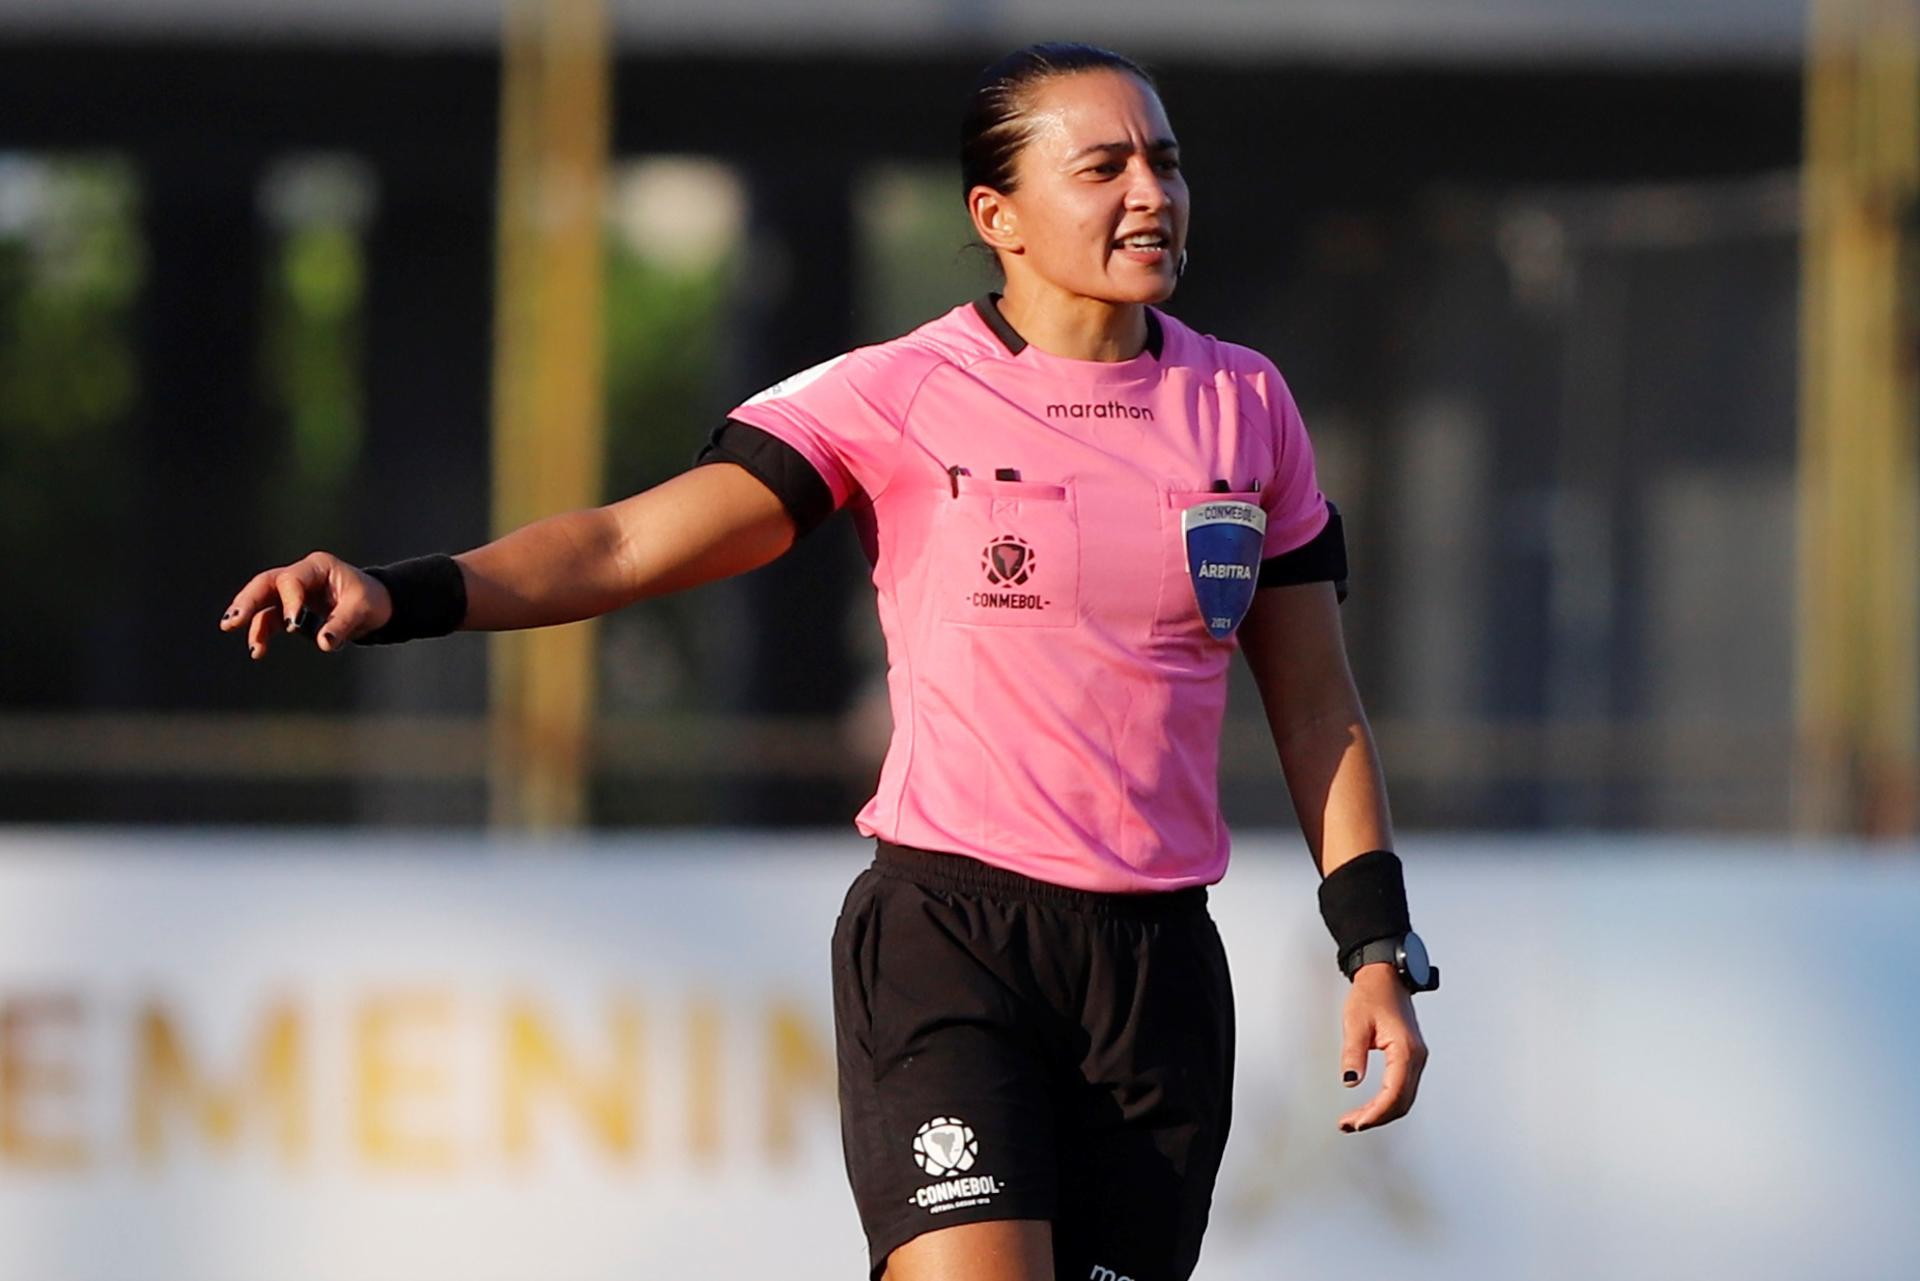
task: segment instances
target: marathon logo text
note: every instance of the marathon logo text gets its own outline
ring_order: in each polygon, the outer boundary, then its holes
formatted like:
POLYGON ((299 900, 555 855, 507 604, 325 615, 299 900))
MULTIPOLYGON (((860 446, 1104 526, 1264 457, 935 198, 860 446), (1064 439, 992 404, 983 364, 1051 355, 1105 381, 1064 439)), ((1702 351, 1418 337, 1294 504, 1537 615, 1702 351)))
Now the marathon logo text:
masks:
POLYGON ((1046 415, 1050 418, 1124 418, 1152 420, 1155 416, 1151 407, 1129 406, 1117 401, 1101 402, 1051 403, 1046 406, 1046 415))
POLYGON ((992 1195, 1002 1191, 1003 1187, 993 1175, 964 1177, 930 1184, 916 1190, 911 1202, 922 1208, 936 1212, 979 1204, 992 1195))
POLYGON ((1254 576, 1252 569, 1248 566, 1234 563, 1204 562, 1197 572, 1197 577, 1204 579, 1223 579, 1252 580, 1254 576))

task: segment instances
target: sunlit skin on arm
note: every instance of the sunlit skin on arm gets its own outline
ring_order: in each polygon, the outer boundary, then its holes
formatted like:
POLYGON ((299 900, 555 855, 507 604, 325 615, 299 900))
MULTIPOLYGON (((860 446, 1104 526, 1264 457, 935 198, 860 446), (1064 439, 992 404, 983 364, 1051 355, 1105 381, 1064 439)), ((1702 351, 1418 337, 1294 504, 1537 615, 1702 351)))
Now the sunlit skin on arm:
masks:
MULTIPOLYGON (((567 623, 595 617, 636 601, 738 574, 771 562, 791 547, 796 532, 784 504, 765 484, 734 463, 715 463, 694 468, 644 492, 605 506, 564 512, 529 523, 481 547, 456 555, 468 596, 462 630, 511 630, 567 623)), ((237 595, 218 625, 225 631, 245 630, 250 654, 257 661, 306 604, 330 614, 316 627, 319 648, 331 652, 387 623, 392 604, 382 583, 330 553, 317 551, 292 564, 260 572, 237 595)))
POLYGON ((504 630, 544 626, 597 616, 634 602, 745 572, 774 560, 792 546, 795 529, 783 503, 766 485, 735 464, 718 463, 697 467, 652 488, 603 507, 565 513, 526 525, 487 545, 456 556, 467 579, 468 606, 464 630, 504 630))
POLYGON ((1347 661, 1336 595, 1331 582, 1259 589, 1238 634, 1242 653, 1257 684, 1303 836, 1323 876, 1368 850, 1394 848, 1385 786, 1367 721, 1347 661))
MULTIPOLYGON (((1383 773, 1346 656, 1336 594, 1331 582, 1259 589, 1238 633, 1242 651, 1257 685, 1304 838, 1324 877, 1359 854, 1394 847, 1383 773)), ((1389 962, 1364 965, 1355 976, 1344 1010, 1341 1062, 1344 1084, 1356 1086, 1364 1079, 1369 1050, 1383 1051, 1382 1089, 1371 1101, 1339 1118, 1341 1131, 1355 1132, 1396 1119, 1411 1109, 1428 1053, 1407 991, 1389 962)))

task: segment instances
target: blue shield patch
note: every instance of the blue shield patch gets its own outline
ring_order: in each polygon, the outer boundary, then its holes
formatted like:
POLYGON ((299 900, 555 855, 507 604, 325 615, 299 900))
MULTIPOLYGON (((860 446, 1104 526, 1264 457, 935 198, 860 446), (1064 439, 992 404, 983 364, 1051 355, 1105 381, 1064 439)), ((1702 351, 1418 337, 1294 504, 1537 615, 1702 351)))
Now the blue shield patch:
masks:
POLYGON ((1189 507, 1182 512, 1182 527, 1190 577, 1205 626, 1216 639, 1227 639, 1241 623, 1253 600, 1266 527, 1266 512, 1255 503, 1237 500, 1216 500, 1189 507))

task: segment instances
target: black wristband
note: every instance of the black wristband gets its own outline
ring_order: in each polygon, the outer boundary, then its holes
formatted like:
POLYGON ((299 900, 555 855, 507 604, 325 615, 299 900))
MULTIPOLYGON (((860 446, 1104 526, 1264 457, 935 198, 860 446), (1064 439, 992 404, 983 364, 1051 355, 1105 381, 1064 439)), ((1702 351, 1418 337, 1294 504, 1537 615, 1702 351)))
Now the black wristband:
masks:
POLYGON ((1403 935, 1411 929, 1401 861, 1391 850, 1369 851, 1341 864, 1321 881, 1318 893, 1321 914, 1336 944, 1336 961, 1345 973, 1344 961, 1350 953, 1375 940, 1403 935))
POLYGON ((387 623, 374 631, 355 638, 355 644, 387 644, 446 635, 457 629, 465 617, 467 605, 466 586, 462 570, 451 555, 434 554, 383 565, 366 567, 361 571, 385 585, 392 601, 392 613, 387 623))

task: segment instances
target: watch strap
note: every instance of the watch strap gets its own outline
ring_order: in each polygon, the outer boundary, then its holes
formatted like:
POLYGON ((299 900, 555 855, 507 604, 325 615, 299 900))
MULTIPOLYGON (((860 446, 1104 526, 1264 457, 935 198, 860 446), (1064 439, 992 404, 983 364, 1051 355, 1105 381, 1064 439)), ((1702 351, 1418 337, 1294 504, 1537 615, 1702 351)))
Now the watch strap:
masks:
POLYGON ((1403 936, 1393 936, 1367 942, 1360 947, 1349 952, 1342 965, 1343 972, 1351 981, 1361 966, 1378 962, 1395 963, 1398 970, 1398 956, 1403 936))

